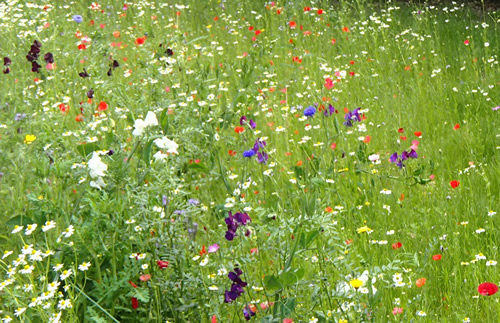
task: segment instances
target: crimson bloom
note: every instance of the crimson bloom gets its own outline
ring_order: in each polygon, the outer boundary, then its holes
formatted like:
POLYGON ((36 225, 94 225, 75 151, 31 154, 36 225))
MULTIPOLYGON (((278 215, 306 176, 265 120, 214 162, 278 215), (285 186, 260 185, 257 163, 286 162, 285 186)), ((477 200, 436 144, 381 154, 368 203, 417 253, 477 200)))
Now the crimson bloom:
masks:
POLYGON ((456 180, 452 180, 451 182, 450 180, 450 186, 454 189, 458 187, 460 183, 460 182, 456 180))
POLYGON ((499 289, 497 285, 493 283, 485 282, 487 283, 483 283, 478 286, 478 292, 482 295, 486 296, 490 296, 498 292, 498 288, 499 289))
POLYGON ((441 260, 442 256, 443 255, 437 254, 435 255, 433 255, 432 258, 434 261, 438 261, 441 260))
POLYGON ((157 264, 160 269, 168 268, 169 264, 169 262, 167 261, 159 260, 158 259, 157 264))
POLYGON ((136 299, 138 298, 132 297, 132 307, 134 310, 138 308, 139 304, 138 300, 136 299))

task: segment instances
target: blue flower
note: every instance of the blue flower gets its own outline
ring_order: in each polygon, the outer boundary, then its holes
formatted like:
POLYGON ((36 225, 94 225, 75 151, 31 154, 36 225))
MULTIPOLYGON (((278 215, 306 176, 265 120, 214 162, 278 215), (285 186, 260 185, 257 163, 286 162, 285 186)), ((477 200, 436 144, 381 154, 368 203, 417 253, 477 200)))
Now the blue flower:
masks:
POLYGON ((310 106, 304 110, 304 116, 308 117, 312 117, 316 112, 316 108, 314 106, 310 106))
POLYGON ((75 22, 79 23, 83 22, 83 17, 80 15, 73 15, 73 17, 72 17, 75 22))
POLYGON ((247 157, 249 158, 255 155, 256 154, 254 150, 252 149, 250 150, 244 151, 243 153, 243 157, 247 157))

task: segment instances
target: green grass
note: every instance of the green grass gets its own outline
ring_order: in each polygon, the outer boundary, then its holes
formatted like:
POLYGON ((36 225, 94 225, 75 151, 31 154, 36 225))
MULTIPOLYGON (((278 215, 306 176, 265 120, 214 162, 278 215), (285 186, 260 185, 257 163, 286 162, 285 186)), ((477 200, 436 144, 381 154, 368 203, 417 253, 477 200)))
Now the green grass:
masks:
POLYGON ((259 1, 186 1, 180 4, 147 2, 129 4, 125 11, 121 2, 103 1, 97 11, 79 2, 56 1, 47 7, 14 1, 1 9, 0 55, 11 58, 10 73, 1 74, 0 119, 0 249, 6 256, 0 260, 0 318, 24 322, 45 322, 59 314, 63 322, 212 322, 244 322, 243 309, 253 303, 257 309, 253 322, 283 322, 287 317, 295 322, 467 322, 492 322, 500 315, 499 294, 480 296, 478 286, 483 282, 500 283, 498 267, 500 176, 499 79, 499 14, 456 4, 445 6, 359 1, 266 3, 259 1), (233 284, 227 274, 238 266, 243 271, 244 291, 234 302, 224 303, 224 293, 233 284), (246 212, 252 220, 237 231, 233 241, 225 239, 229 212, 246 212), (26 55, 35 40, 41 41, 40 73, 33 73, 26 55), (414 144, 419 158, 407 160, 401 169, 388 160, 394 152, 409 151, 414 144), (267 143, 258 150, 269 155, 266 163, 258 163, 258 157, 242 157, 260 137, 267 143), (344 113, 360 107, 362 119, 351 127, 344 126, 344 113), (134 135, 150 110, 158 120, 134 135), (43 57, 48 51, 54 55, 55 69, 48 69, 43 57), (177 144, 160 147, 155 141, 165 136, 177 144), (314 105, 317 113, 306 119, 303 110, 314 105), (337 111, 326 118, 322 110, 332 104, 337 111), (257 124, 255 129, 239 121, 243 115, 257 124), (356 278, 364 283, 358 290, 350 286, 356 278), (74 22, 72 15, 82 15, 83 23, 74 22), (424 286, 416 287, 419 278, 427 278, 424 286), (78 268, 84 263, 92 264, 85 272, 78 268), (100 174, 90 170, 107 164, 100 174), (49 220, 56 228, 42 230, 49 220), (331 89, 324 85, 328 78, 334 81, 331 89), (38 225, 33 232, 25 232, 33 223, 38 225), (168 261, 168 267, 162 269, 158 261, 168 261), (220 248, 214 252, 207 252, 216 243, 220 248), (404 286, 397 286, 399 272, 404 286), (396 306, 404 312, 392 314, 396 306), (94 89, 92 101, 86 94, 94 89), (369 161, 377 154, 379 163, 369 161), (101 101, 108 107, 99 111, 101 101), (65 269, 73 272, 65 279, 65 269))

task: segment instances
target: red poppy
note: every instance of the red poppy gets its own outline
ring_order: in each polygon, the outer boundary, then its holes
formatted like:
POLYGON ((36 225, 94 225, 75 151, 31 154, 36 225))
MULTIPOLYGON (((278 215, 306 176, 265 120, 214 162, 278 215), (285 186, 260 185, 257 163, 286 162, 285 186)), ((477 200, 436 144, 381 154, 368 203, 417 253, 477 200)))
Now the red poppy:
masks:
POLYGON ((347 27, 343 27, 342 30, 344 32, 350 32, 350 29, 347 27))
POLYGON ((146 37, 140 37, 136 39, 135 42, 136 45, 141 45, 145 43, 146 37))
POLYGON ((329 78, 328 77, 325 81, 325 82, 324 86, 329 90, 334 87, 333 80, 329 78))
POLYGON ((421 131, 418 131, 414 132, 414 135, 418 137, 419 137, 423 134, 422 133, 421 131))
POLYGON ((363 138, 363 143, 369 143, 371 140, 371 136, 365 136, 364 140, 363 138))
POLYGON ((296 27, 296 23, 294 21, 290 21, 289 23, 289 27, 293 29, 296 27))
POLYGON ((84 44, 79 44, 78 47, 79 50, 85 50, 86 49, 86 45, 84 44))
POLYGON ((304 7, 304 12, 307 12, 311 10, 311 7, 306 7, 308 6, 304 7))
POLYGON ((229 150, 229 152, 228 152, 230 156, 234 156, 238 153, 237 152, 233 150, 229 150))
POLYGON ((482 295, 486 296, 490 296, 498 292, 498 288, 499 289, 497 285, 493 283, 491 283, 485 282, 487 283, 483 283, 478 286, 478 292, 482 295))
POLYGON ((108 109, 108 104, 106 102, 102 101, 101 101, 98 106, 98 111, 104 111, 108 109))
POLYGON ((202 256, 207 253, 206 251, 205 244, 204 246, 203 244, 202 249, 199 253, 200 253, 200 256, 202 256))
POLYGON ((458 187, 460 183, 460 182, 456 180, 452 180, 451 182, 450 180, 450 186, 454 189, 458 187))
POLYGON ((78 114, 75 118, 75 121, 80 122, 84 121, 84 118, 82 114, 78 114))
POLYGON ((454 125, 453 129, 456 130, 460 128, 460 126, 458 123, 454 125))
POLYGON ((63 103, 60 103, 62 104, 58 104, 60 105, 58 106, 61 112, 64 113, 68 112, 70 107, 68 107, 70 106, 63 103))
POLYGON ((317 12, 318 15, 320 15, 324 13, 325 12, 321 9, 320 8, 317 12))
POLYGON ((470 41, 469 40, 465 40, 464 43, 464 45, 467 45, 465 46, 469 45, 470 41))
POLYGON ((435 255, 433 255, 432 258, 434 261, 438 261, 441 260, 442 256, 443 255, 437 254, 435 255))
POLYGON ((332 39, 331 42, 333 46, 336 42, 336 39, 332 39))
POLYGON ((404 131, 404 129, 403 128, 399 128, 398 131, 399 133, 403 133, 404 131))
POLYGON ((397 242, 397 243, 392 244, 392 249, 398 249, 402 247, 402 243, 401 242, 397 242))
POLYGON ((136 299, 138 298, 132 297, 132 307, 134 310, 138 308, 139 304, 138 300, 136 299))
POLYGON ((259 30, 256 30, 255 33, 256 37, 257 36, 263 31, 259 30))
POLYGON ((245 129, 243 128, 245 127, 237 126, 234 128, 234 130, 236 133, 240 133, 244 132, 245 129))
POLYGON ((161 269, 168 268, 169 264, 169 262, 167 261, 158 260, 157 263, 158 267, 161 269))
POLYGON ((336 143, 332 143, 330 146, 330 147, 332 150, 336 149, 337 145, 336 143))

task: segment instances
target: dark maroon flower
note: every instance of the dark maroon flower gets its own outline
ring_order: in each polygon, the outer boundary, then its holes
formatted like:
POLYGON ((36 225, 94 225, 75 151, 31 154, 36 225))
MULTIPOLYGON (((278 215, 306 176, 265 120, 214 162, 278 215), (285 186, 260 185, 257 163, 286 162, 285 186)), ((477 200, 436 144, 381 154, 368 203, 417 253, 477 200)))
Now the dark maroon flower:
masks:
POLYGON ((94 94, 94 90, 92 89, 90 89, 86 94, 89 99, 92 99, 94 94))
POLYGON ((85 68, 84 67, 83 72, 80 72, 79 75, 80 77, 85 78, 90 76, 87 72, 85 68))
POLYGON ((4 57, 4 66, 10 66, 12 62, 10 58, 8 57, 4 57))
POLYGON ((49 52, 44 55, 44 59, 46 63, 53 64, 54 62, 54 58, 52 53, 49 52))

